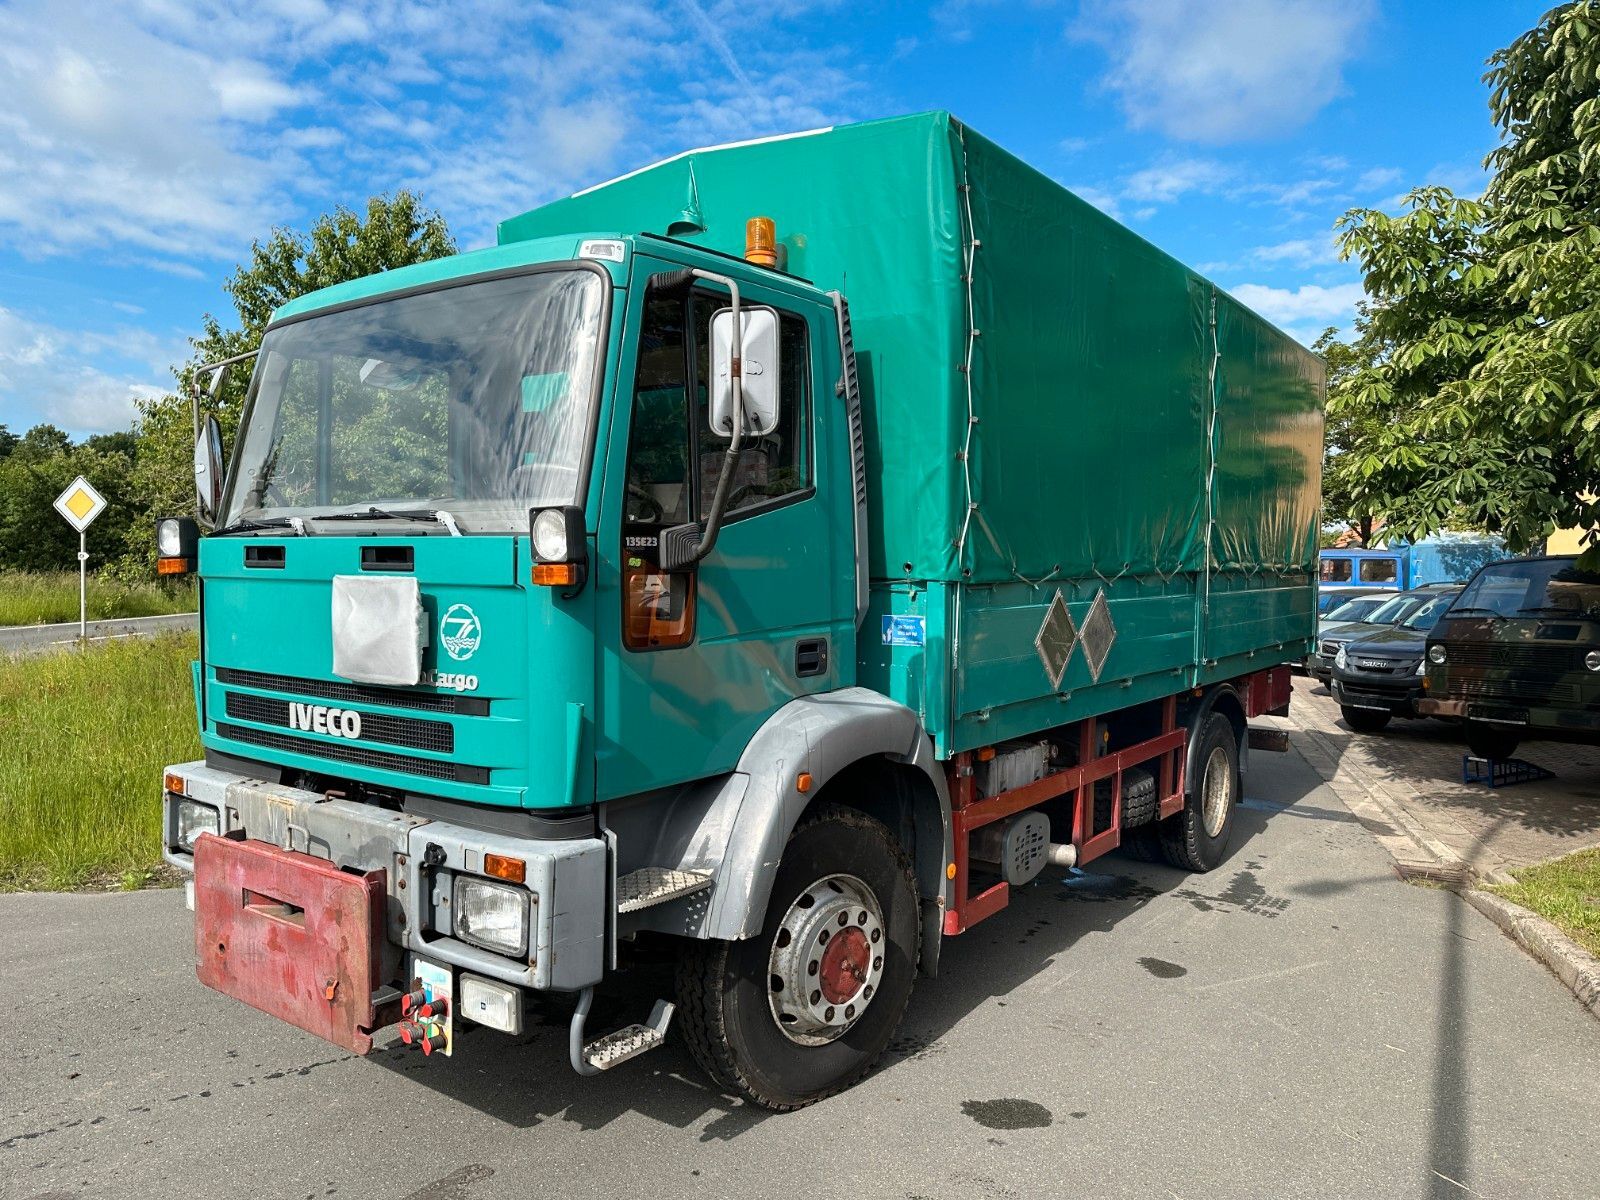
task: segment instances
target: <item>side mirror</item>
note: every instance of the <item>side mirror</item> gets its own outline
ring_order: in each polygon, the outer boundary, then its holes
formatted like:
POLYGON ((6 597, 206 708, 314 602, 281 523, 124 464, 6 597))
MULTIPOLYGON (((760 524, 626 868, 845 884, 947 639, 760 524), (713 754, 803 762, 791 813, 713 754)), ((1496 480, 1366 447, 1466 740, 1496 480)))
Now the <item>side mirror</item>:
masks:
POLYGON ((198 517, 203 524, 214 525, 220 512, 224 480, 223 449, 220 425, 215 415, 207 415, 203 420, 194 448, 193 467, 195 479, 198 517))
MULTIPOLYGON (((777 313, 771 308, 740 306, 742 349, 738 352, 746 436, 766 436, 776 428, 779 417, 780 351, 777 313)), ((724 309, 714 313, 711 324, 711 375, 709 422, 711 433, 729 438, 733 432, 733 412, 732 365, 734 358, 732 309, 724 309)))

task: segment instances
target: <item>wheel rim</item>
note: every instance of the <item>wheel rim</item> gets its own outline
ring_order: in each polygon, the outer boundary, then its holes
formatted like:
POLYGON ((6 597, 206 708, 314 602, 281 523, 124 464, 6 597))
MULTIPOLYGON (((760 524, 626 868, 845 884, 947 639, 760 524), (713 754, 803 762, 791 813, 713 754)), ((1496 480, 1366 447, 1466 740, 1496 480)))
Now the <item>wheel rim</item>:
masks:
POLYGON ((769 1003, 774 1020, 786 1037, 802 1045, 820 1045, 837 1039, 860 1019, 880 987, 885 962, 886 940, 881 909, 871 888, 855 876, 836 874, 815 881, 795 899, 780 922, 769 957, 769 1003))
POLYGON ((1220 745, 1213 748, 1207 759, 1204 771, 1202 787, 1202 817, 1207 836, 1218 837, 1226 821, 1230 805, 1231 791, 1231 765, 1227 748, 1220 745))

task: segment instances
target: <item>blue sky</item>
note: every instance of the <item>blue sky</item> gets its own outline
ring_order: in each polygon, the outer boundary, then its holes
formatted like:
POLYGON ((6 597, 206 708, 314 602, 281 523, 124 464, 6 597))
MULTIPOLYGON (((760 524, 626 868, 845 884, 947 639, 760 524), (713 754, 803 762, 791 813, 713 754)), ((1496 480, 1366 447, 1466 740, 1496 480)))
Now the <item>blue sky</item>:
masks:
POLYGON ((491 242, 494 221, 693 145, 933 108, 945 108, 1227 287, 1303 340, 1350 319, 1360 276, 1333 254, 1332 222, 1353 204, 1394 208, 1409 187, 1436 182, 1476 194, 1493 137, 1480 78, 1486 56, 1535 23, 1550 0, 1062 0, 950 0, 931 6, 792 0, 669 0, 656 4, 511 0, 117 0, 0 0, 0 327, 0 422, 18 431, 46 419, 78 434, 127 427, 136 396, 166 390, 203 313, 232 314, 219 284, 259 235, 382 191, 411 186, 444 213, 465 249, 491 242))

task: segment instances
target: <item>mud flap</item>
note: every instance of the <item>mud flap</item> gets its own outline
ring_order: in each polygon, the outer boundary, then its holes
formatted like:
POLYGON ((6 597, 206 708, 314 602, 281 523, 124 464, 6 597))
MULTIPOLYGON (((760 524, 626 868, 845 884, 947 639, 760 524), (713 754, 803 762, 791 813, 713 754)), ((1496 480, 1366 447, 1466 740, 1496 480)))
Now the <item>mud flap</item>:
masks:
POLYGON ((369 1053, 377 1018, 374 1002, 379 960, 374 940, 381 928, 386 882, 382 869, 361 875, 346 872, 327 861, 262 843, 203 834, 195 846, 195 930, 198 978, 207 986, 356 1053, 369 1053))

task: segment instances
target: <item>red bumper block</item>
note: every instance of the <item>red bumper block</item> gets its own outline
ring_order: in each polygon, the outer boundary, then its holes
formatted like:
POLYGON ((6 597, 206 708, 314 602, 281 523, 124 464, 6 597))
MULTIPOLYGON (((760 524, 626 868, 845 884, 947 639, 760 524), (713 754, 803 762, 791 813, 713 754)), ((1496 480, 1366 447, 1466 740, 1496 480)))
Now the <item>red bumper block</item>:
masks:
POLYGON ((327 861, 263 843, 205 834, 195 846, 195 927, 198 979, 207 986, 356 1053, 369 1053, 377 1017, 373 1002, 379 962, 375 939, 382 929, 386 881, 382 869, 357 876, 327 861))

